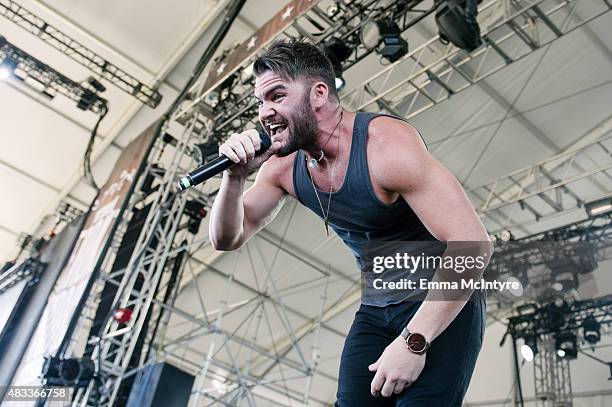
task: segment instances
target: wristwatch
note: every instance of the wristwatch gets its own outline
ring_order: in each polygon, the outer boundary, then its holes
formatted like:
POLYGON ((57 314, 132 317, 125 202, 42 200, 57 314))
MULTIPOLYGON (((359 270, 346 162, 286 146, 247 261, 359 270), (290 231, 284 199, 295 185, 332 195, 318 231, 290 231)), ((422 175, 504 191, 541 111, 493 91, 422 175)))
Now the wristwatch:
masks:
POLYGON ((401 333, 402 338, 404 338, 407 346, 410 351, 416 354, 421 355, 425 353, 429 349, 430 344, 422 334, 410 331, 405 326, 401 333))

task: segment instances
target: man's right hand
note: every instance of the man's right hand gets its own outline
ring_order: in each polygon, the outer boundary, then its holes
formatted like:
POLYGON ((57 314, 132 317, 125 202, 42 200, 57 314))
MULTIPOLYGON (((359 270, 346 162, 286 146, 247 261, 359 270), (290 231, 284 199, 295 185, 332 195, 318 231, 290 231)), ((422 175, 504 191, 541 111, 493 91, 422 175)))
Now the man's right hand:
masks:
POLYGON ((234 133, 219 147, 219 155, 224 155, 237 164, 227 170, 228 174, 233 177, 245 178, 251 172, 257 169, 273 155, 277 152, 280 147, 280 142, 273 142, 269 149, 265 152, 255 157, 255 152, 260 148, 261 142, 259 134, 254 128, 240 133, 234 133))

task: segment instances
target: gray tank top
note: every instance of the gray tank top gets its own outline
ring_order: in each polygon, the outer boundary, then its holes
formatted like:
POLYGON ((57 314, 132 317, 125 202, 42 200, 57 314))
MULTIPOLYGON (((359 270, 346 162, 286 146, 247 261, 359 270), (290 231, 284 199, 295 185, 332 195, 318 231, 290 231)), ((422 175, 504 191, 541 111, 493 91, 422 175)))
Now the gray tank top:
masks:
MULTIPOLYGON (((352 251, 359 267, 363 270, 364 264, 364 252, 369 244, 376 241, 437 241, 426 228, 408 204, 401 197, 392 204, 385 204, 376 197, 370 181, 366 153, 366 146, 369 121, 378 116, 387 116, 402 120, 404 119, 389 115, 366 112, 357 112, 355 120, 348 166, 343 185, 336 191, 332 193, 329 217, 329 225, 352 251)), ((324 216, 314 191, 306 165, 306 157, 304 151, 298 150, 293 167, 293 185, 297 199, 323 220, 324 216)), ((367 305, 382 306, 403 301, 409 293, 396 293, 384 297, 368 298, 362 297, 362 303, 367 305)), ((329 192, 318 190, 321 201, 325 207, 329 197, 329 192)))

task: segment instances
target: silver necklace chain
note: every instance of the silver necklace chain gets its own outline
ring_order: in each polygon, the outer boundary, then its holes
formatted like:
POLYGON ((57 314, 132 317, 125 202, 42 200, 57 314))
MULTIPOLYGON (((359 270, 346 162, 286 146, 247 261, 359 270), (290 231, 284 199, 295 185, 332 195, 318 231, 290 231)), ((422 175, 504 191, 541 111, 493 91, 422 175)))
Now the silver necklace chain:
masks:
MULTIPOLYGON (((330 188, 328 196, 327 209, 328 210, 324 211, 322 203, 311 172, 309 167, 312 167, 307 164, 307 168, 313 188, 315 195, 320 206, 323 217, 325 227, 327 235, 329 236, 329 218, 331 199, 333 190, 333 186, 335 179, 335 175, 337 164, 340 157, 339 152, 340 136, 338 139, 337 152, 338 154, 334 162, 334 164, 330 173, 330 188)), ((333 136, 343 118, 343 111, 341 111, 340 118, 335 127, 329 139, 325 144, 326 145, 333 136)), ((319 160, 311 159, 310 162, 315 161, 313 168, 317 166, 318 161, 325 158, 322 149, 321 152, 321 156, 319 160)))

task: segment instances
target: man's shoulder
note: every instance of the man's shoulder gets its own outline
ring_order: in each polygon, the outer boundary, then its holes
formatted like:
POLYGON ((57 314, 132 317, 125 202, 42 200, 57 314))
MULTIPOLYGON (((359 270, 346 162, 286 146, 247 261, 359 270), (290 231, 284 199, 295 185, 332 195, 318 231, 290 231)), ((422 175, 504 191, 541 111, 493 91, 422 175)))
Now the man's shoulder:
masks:
POLYGON ((416 141, 422 141, 419 132, 413 125, 402 119, 385 115, 381 115, 371 119, 368 126, 368 143, 371 143, 382 148, 400 146, 408 146, 416 141))
POLYGON ((426 151, 426 147, 420 134, 414 126, 407 122, 398 118, 386 116, 378 116, 370 120, 368 128, 367 149, 369 162, 371 158, 380 161, 380 165, 393 165, 396 160, 403 160, 408 156, 414 156, 426 151))
POLYGON ((425 145, 417 129, 407 122, 400 119, 387 116, 377 116, 371 120, 368 128, 367 151, 367 159, 371 177, 385 190, 393 191, 398 190, 397 186, 405 183, 407 179, 419 178, 423 161, 429 156, 425 145))

